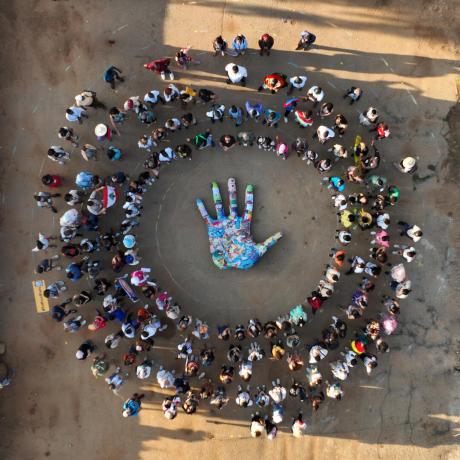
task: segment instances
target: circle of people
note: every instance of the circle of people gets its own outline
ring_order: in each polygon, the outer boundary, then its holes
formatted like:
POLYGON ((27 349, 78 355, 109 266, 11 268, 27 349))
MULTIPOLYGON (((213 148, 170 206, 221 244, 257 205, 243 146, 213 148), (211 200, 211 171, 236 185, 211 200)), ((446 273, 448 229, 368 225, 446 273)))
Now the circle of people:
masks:
MULTIPOLYGON (((237 378, 241 379, 234 402, 239 406, 253 409, 250 420, 250 432, 253 437, 266 436, 273 440, 285 416, 284 402, 288 396, 316 411, 326 399, 341 400, 344 396, 344 382, 355 367, 362 367, 368 375, 378 366, 378 354, 390 351, 386 338, 397 329, 401 301, 411 294, 411 281, 407 278, 404 262, 409 263, 416 258, 416 250, 412 244, 420 240, 423 231, 416 225, 398 221, 399 234, 406 242, 391 243, 389 209, 398 203, 400 192, 386 177, 375 173, 382 158, 378 147, 391 133, 376 107, 371 106, 360 112, 357 119, 372 139, 366 143, 358 133, 352 147, 344 147, 340 141, 350 127, 344 114, 334 114, 334 104, 328 101, 324 89, 315 84, 305 92, 307 75, 288 76, 274 71, 265 76, 257 91, 275 94, 285 91, 287 98, 280 111, 248 100, 243 108, 233 104, 227 109, 210 89, 179 88, 171 82, 162 90, 149 90, 142 99, 138 96, 128 97, 122 108, 110 107, 108 124, 98 123, 93 131, 100 146, 81 142, 73 128, 65 126, 58 129, 58 138, 79 149, 85 162, 95 161, 103 145, 110 161, 120 160, 125 153, 112 144, 131 114, 146 126, 157 122, 156 109, 163 104, 178 104, 186 114, 171 118, 138 141, 138 147, 146 152, 143 171, 135 180, 120 170, 105 179, 84 169, 75 176, 76 188, 66 192, 62 198, 70 208, 60 216, 60 236, 39 235, 33 252, 56 250, 60 242, 59 254, 48 255, 37 264, 36 274, 65 271, 67 280, 77 284, 86 276, 93 286, 93 290, 82 290, 51 308, 51 318, 62 324, 66 332, 74 333, 86 326, 92 335, 112 322, 118 330, 104 337, 104 347, 109 351, 121 346, 127 350, 113 372, 105 353, 98 353, 94 340, 85 340, 76 351, 76 358, 83 361, 93 354, 91 369, 95 377, 103 377, 111 390, 118 393, 129 374, 121 366, 133 368, 138 379, 150 379, 156 365, 146 354, 154 348, 154 338, 173 323, 183 338, 177 346, 177 359, 183 361, 183 371, 178 374, 172 369, 156 368, 156 379, 159 387, 174 390, 161 404, 166 419, 174 419, 180 406, 187 415, 195 413, 204 400, 221 410, 230 400, 226 389, 237 378), (211 130, 205 129, 175 147, 161 145, 178 131, 198 125, 197 115, 185 109, 198 103, 207 104, 206 117, 213 123, 230 119, 236 127, 260 121, 268 127, 276 128, 283 117, 286 124, 292 116, 302 130, 318 123, 312 137, 329 146, 322 152, 313 151, 306 136, 299 136, 290 145, 280 136, 258 136, 250 130, 221 136, 218 143, 225 152, 238 146, 256 146, 286 160, 291 152, 322 175, 322 182, 331 192, 332 203, 337 212, 336 247, 331 249, 330 260, 317 286, 303 304, 294 306, 289 312, 264 323, 253 317, 245 324, 217 326, 216 334, 219 341, 230 342, 226 351, 227 362, 221 364, 217 383, 207 376, 205 370, 214 364, 216 348, 208 343, 212 332, 207 322, 185 314, 179 304, 150 276, 150 268, 138 268, 141 259, 134 230, 139 225, 145 193, 158 180, 161 168, 177 159, 192 159, 192 151, 216 147, 211 130), (359 275, 359 281, 348 305, 340 307, 318 340, 304 344, 299 332, 308 320, 306 308, 314 315, 332 295, 341 275, 359 275), (260 385, 253 389, 249 385, 255 363, 269 358, 284 361, 295 376, 287 389, 278 378, 270 386, 260 385), (383 311, 375 318, 365 317, 370 295, 383 271, 388 278, 389 293, 382 297, 383 311), (122 196, 124 217, 117 230, 101 231, 100 219, 122 196), (347 254, 353 231, 368 230, 371 240, 367 257, 347 254), (94 256, 103 249, 111 256, 112 280, 100 275, 105 264, 94 256), (325 379, 319 363, 343 344, 337 359, 329 363, 329 376, 325 379), (84 306, 93 301, 99 305, 90 321, 83 316, 84 306), (348 321, 360 322, 353 337, 347 337, 348 321), (331 171, 350 158, 351 162, 340 175, 331 171), (345 193, 346 184, 362 186, 361 192, 345 193), (136 310, 133 306, 140 296, 150 303, 136 310), (398 259, 396 264, 389 263, 389 256, 398 259), (311 105, 309 109, 298 108, 303 103, 311 105), (125 267, 131 272, 122 275, 125 267)), ((65 113, 67 121, 81 124, 94 109, 108 110, 93 91, 82 91, 65 113)), ((53 200, 60 197, 61 175, 49 173, 42 176, 42 184, 52 191, 40 191, 34 196, 38 206, 58 213, 53 200)), ((238 34, 230 47, 220 35, 213 42, 214 55, 236 57, 244 54, 248 48, 246 37, 238 34)), ((230 63, 225 66, 228 84, 246 86, 249 72, 241 65, 230 63)), ((143 65, 148 70, 158 73, 162 79, 174 79, 170 58, 161 58, 143 65)), ((137 415, 141 409, 143 394, 136 393, 124 402, 122 412, 125 417, 137 415)), ((64 280, 48 283, 43 295, 50 299, 59 299, 69 289, 64 280)), ((48 151, 48 158, 64 166, 72 157, 63 146, 53 144, 48 151)), ((177 51, 175 62, 181 70, 200 63, 190 56, 190 47, 177 51)), ((111 65, 102 76, 112 89, 123 80, 122 71, 111 65)), ((292 419, 291 430, 298 438, 308 431, 301 409, 292 419)), ((413 173, 417 166, 414 157, 407 157, 394 164, 401 173, 413 173)), ((303 31, 296 49, 307 51, 317 39, 313 33, 303 31)), ((261 56, 269 55, 275 39, 264 33, 258 43, 261 56)), ((361 100, 364 91, 354 85, 342 95, 352 105, 361 100)))

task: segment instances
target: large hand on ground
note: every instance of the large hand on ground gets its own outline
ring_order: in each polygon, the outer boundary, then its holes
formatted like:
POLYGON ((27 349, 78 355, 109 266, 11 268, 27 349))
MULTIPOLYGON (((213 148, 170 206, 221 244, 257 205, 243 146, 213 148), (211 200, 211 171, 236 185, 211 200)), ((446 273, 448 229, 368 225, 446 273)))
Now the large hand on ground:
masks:
POLYGON ((212 259, 215 265, 221 269, 247 269, 253 266, 283 235, 279 232, 266 239, 263 243, 257 244, 253 241, 250 230, 253 208, 253 186, 247 184, 245 198, 245 211, 243 217, 238 216, 236 186, 235 179, 231 178, 228 181, 230 212, 227 217, 224 212, 219 186, 216 182, 212 182, 212 192, 217 214, 216 220, 210 217, 201 199, 196 200, 197 206, 207 225, 212 259))

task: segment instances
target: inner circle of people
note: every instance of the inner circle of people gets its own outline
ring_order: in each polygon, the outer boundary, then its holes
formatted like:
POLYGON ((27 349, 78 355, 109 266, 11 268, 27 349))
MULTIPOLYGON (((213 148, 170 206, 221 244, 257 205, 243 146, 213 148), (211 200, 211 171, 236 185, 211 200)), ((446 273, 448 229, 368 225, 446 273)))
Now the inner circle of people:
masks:
MULTIPOLYGON (((415 223, 399 221, 390 239, 390 209, 398 203, 401 191, 384 176, 376 173, 391 131, 376 107, 363 102, 366 96, 358 85, 343 89, 343 98, 349 106, 359 105, 354 145, 348 147, 341 144, 341 139, 349 129, 348 114, 335 113, 326 91, 314 83, 314 74, 289 76, 271 71, 255 89, 273 94, 285 94, 287 100, 279 107, 248 100, 243 107, 225 104, 209 89, 178 88, 174 83, 162 83, 166 87, 148 91, 143 98, 136 96, 129 97, 122 107, 107 108, 94 91, 82 91, 65 113, 67 124, 89 123, 94 110, 108 111, 108 122, 95 125, 93 144, 82 141, 73 126, 62 126, 56 131, 62 143, 80 149, 83 159, 89 163, 96 160, 104 149, 110 162, 117 162, 126 154, 115 145, 124 123, 140 121, 150 130, 162 105, 174 105, 185 113, 177 118, 171 118, 138 140, 138 147, 146 153, 143 171, 135 178, 120 170, 105 179, 84 169, 75 176, 75 188, 60 194, 63 181, 60 174, 44 174, 42 184, 49 190, 36 193, 34 197, 39 207, 57 213, 56 201, 63 199, 69 208, 60 217, 60 235, 39 234, 33 252, 43 255, 35 273, 54 273, 64 279, 47 282, 44 295, 56 303, 51 308, 51 318, 62 325, 66 333, 86 332, 95 339, 84 340, 75 352, 76 360, 91 360, 91 370, 96 378, 104 378, 110 390, 117 394, 131 375, 143 381, 156 380, 160 387, 171 392, 162 403, 163 414, 169 420, 176 418, 179 407, 189 416, 208 403, 222 410, 229 402, 228 389, 236 379, 236 396, 232 402, 247 411, 250 436, 274 439, 285 416, 286 397, 296 401, 299 409, 288 417, 293 436, 300 437, 309 431, 302 408, 316 411, 327 398, 339 401, 345 396, 345 383, 352 369, 370 375, 378 365, 379 357, 391 349, 386 339, 397 329, 401 301, 411 294, 411 281, 407 278, 405 264, 414 261, 417 252, 413 245, 422 238, 422 231, 415 223), (140 223, 144 194, 159 180, 161 168, 179 159, 192 160, 192 152, 220 147, 225 153, 237 146, 261 148, 287 161, 290 152, 322 176, 321 183, 331 191, 331 203, 337 214, 336 242, 322 277, 304 303, 265 323, 254 317, 245 324, 219 324, 211 329, 204 319, 192 318, 152 277, 150 268, 142 266, 135 230, 140 223), (318 310, 324 308, 343 274, 355 280, 356 288, 351 299, 342 303, 319 338, 310 343, 304 343, 299 331, 318 310), (168 369, 154 362, 149 354, 155 348, 155 338, 168 328, 178 329, 171 339, 179 369, 168 369), (290 375, 255 387, 248 386, 254 371, 267 359, 285 361, 290 375), (259 122, 276 130, 280 122, 298 124, 299 137, 289 142, 281 135, 259 136, 250 130, 259 122), (170 144, 175 132, 196 126, 198 104, 204 104, 206 116, 211 124, 175 147, 170 144), (365 317, 369 299, 378 277, 384 277, 388 291, 380 300, 383 310, 374 318, 365 317), (364 257, 346 253, 354 233, 370 233, 369 253, 364 257), (124 217, 118 228, 102 231, 103 216, 122 200, 124 217), (237 135, 223 134, 216 144, 210 127, 229 119, 239 130, 237 135), (104 277, 101 270, 110 268, 100 260, 101 250, 109 255, 114 276, 104 277), (124 354, 114 369, 107 355, 119 346, 124 354), (217 349, 224 347, 227 361, 215 363, 217 349), (207 373, 213 365, 219 376, 213 380, 207 373), (90 281, 91 289, 77 289, 85 279, 90 281), (310 138, 319 141, 318 152, 310 147, 310 138), (330 350, 335 350, 336 359, 328 362, 327 358, 330 350), (69 282, 78 292, 68 296, 69 282), (353 334, 346 333, 353 321, 353 334)), ((172 64, 185 73, 191 65, 199 65, 188 46, 178 51, 174 59, 166 57, 147 62, 144 69, 158 74, 163 80, 174 80, 172 64)), ((221 35, 213 41, 214 55, 237 57, 246 53, 249 45, 245 35, 237 35, 230 45, 221 35)), ((228 85, 252 85, 248 69, 233 62, 224 66, 228 85)), ((143 394, 134 393, 119 410, 124 417, 137 416, 142 409, 143 394)), ((62 145, 52 145, 47 158, 65 167, 72 155, 62 145)), ((102 75, 112 90, 124 82, 123 71, 112 65, 102 75)), ((394 164, 396 173, 412 174, 417 166, 414 157, 406 157, 394 164)), ((316 37, 312 32, 302 31, 296 50, 305 53, 315 44, 316 37)), ((265 32, 258 41, 260 57, 269 56, 276 40, 265 32)))

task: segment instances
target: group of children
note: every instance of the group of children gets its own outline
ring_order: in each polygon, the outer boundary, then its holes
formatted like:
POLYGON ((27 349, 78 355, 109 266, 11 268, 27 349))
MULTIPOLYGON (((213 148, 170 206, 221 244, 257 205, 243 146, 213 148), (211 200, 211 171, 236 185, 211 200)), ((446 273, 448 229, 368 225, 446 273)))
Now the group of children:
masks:
MULTIPOLYGON (((67 260, 66 277, 74 284, 86 277, 92 282, 93 290, 84 289, 52 307, 52 319, 63 324, 65 332, 76 332, 86 325, 91 334, 110 326, 113 331, 102 340, 107 351, 121 347, 125 349, 120 365, 112 373, 105 352, 93 358, 91 369, 96 377, 103 377, 113 391, 118 392, 127 378, 121 366, 134 367, 137 379, 150 380, 155 365, 149 355, 150 350, 157 351, 154 338, 168 327, 175 327, 182 336, 177 345, 178 369, 157 368, 156 381, 161 388, 174 390, 163 402, 162 409, 166 419, 175 419, 179 405, 187 415, 195 413, 204 399, 221 410, 229 401, 227 387, 237 378, 241 379, 234 401, 239 407, 252 408, 250 431, 255 438, 265 433, 272 440, 285 417, 285 401, 288 396, 317 410, 326 398, 341 400, 344 394, 343 383, 353 368, 361 366, 369 375, 377 367, 379 354, 390 351, 385 338, 396 330, 401 300, 410 295, 412 287, 404 266, 416 258, 416 249, 411 245, 422 237, 422 230, 415 225, 397 222, 407 242, 395 244, 391 241, 389 210, 398 203, 400 191, 384 176, 376 173, 382 155, 378 145, 391 135, 377 109, 371 106, 361 111, 356 121, 362 126, 349 147, 342 139, 349 132, 351 117, 335 111, 324 90, 316 84, 303 94, 307 79, 305 75, 289 77, 275 72, 267 75, 258 90, 276 94, 285 91, 287 99, 278 109, 275 102, 268 107, 250 98, 242 108, 234 104, 227 106, 209 89, 180 88, 174 84, 126 99, 122 107, 109 109, 109 125, 98 124, 95 129, 97 140, 107 146, 108 160, 117 161, 124 153, 114 145, 123 124, 135 118, 145 127, 158 122, 157 113, 165 103, 182 109, 183 114, 173 117, 140 138, 137 145, 145 153, 144 170, 135 179, 120 171, 105 178, 88 171, 80 171, 75 180, 76 188, 67 191, 63 197, 70 209, 60 216, 60 254, 49 256, 38 263, 36 273, 64 271, 58 260, 67 260), (322 176, 322 183, 329 188, 338 223, 336 243, 322 277, 306 300, 275 319, 263 322, 254 317, 245 324, 219 324, 214 332, 206 322, 186 314, 169 293, 164 291, 152 277, 149 268, 139 268, 140 259, 135 230, 139 225, 146 193, 157 181, 162 167, 178 159, 192 159, 193 151, 216 147, 210 126, 174 146, 170 142, 180 130, 194 128, 198 121, 196 101, 206 105, 206 116, 212 124, 228 118, 240 131, 221 135, 218 144, 225 153, 238 146, 274 151, 284 161, 292 150, 300 161, 313 166, 322 176), (354 274, 358 275, 357 286, 347 306, 341 305, 317 340, 305 342, 301 332, 308 320, 307 305, 313 316, 333 295, 338 282, 354 274), (254 389, 249 386, 255 362, 270 358, 286 362, 287 368, 295 376, 287 389, 279 377, 268 387, 260 384, 254 389), (377 278, 387 276, 389 292, 381 299, 384 309, 381 314, 368 317, 366 313, 377 278), (289 143, 285 134, 257 134, 253 131, 260 120, 265 127, 276 129, 282 119, 287 123, 292 115, 298 125, 298 136, 289 143), (347 249, 354 235, 362 230, 369 231, 370 248, 366 256, 348 254, 347 249), (101 230, 103 217, 122 198, 124 215, 118 227, 101 230), (218 347, 226 352, 226 362, 218 364, 218 379, 208 377, 208 368, 214 365, 218 347), (103 276, 108 266, 100 259, 102 250, 111 257, 112 277, 103 276), (96 315, 91 317, 85 304, 96 303, 96 315), (141 295, 147 304, 140 308, 134 307, 141 295), (336 357, 325 368, 321 362, 332 355, 336 357), (350 321, 357 323, 352 334, 348 333, 350 321), (310 137, 303 134, 316 124, 310 137), (214 333, 219 341, 210 345, 214 333)), ((86 91, 77 96, 66 114, 67 121, 82 123, 92 109, 106 109, 93 92, 86 91)), ((99 147, 82 142, 71 127, 60 127, 58 137, 81 151, 83 160, 96 160, 99 147)), ((239 35, 233 40, 231 50, 221 36, 212 44, 216 54, 235 56, 244 53, 248 45, 245 36, 239 35)), ((139 414, 143 396, 136 393, 123 404, 123 417, 139 414)), ((62 279, 47 285, 44 296, 57 300, 69 289, 62 279)), ((40 233, 33 251, 38 252, 57 248, 58 238, 40 233)), ((64 166, 72 157, 62 146, 50 146, 47 157, 64 166)), ((63 194, 40 191, 35 196, 38 205, 57 212, 53 200, 63 194)), ((76 351, 77 360, 87 359, 97 348, 94 340, 85 340, 76 351)), ((292 419, 292 434, 297 437, 305 433, 307 425, 300 410, 292 419)), ((41 183, 52 191, 61 189, 62 179, 58 174, 45 174, 41 183)), ((342 94, 351 105, 359 102, 364 93, 359 87, 351 87, 342 94)), ((147 64, 146 68, 171 77, 169 63, 156 61, 147 64)), ((122 79, 120 70, 112 66, 103 77, 112 87, 122 79)), ((260 54, 269 54, 275 40, 265 33, 259 40, 260 54)), ((189 49, 181 49, 176 56, 177 65, 185 71, 192 60, 188 55, 189 49)), ((315 40, 314 34, 303 33, 297 49, 308 49, 315 40)), ((404 160, 396 166, 404 173, 414 172, 415 164, 404 160)), ((244 72, 229 63, 228 72, 238 73, 245 79, 244 72)))

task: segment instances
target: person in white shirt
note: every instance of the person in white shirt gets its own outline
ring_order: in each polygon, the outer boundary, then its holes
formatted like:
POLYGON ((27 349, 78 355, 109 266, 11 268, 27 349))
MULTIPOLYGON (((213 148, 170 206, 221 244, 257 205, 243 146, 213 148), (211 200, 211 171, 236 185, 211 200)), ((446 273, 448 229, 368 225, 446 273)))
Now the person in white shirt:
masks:
POLYGON ((96 92, 89 90, 84 90, 79 94, 75 96, 75 101, 77 106, 86 108, 87 107, 91 107, 96 109, 100 108, 105 109, 107 108, 104 103, 100 102, 96 96, 96 92))
POLYGON ((378 365, 377 358, 375 355, 368 353, 366 353, 359 356, 362 360, 366 370, 366 371, 369 376, 372 372, 377 366, 378 365))
POLYGON ((228 77, 227 82, 229 84, 240 84, 244 87, 246 84, 246 79, 248 75, 247 70, 244 66, 239 66, 233 63, 229 63, 225 68, 228 77))
POLYGON ((247 382, 251 379, 252 373, 252 362, 251 360, 245 361, 247 360, 243 361, 241 365, 240 364, 239 374, 243 381, 247 382))
POLYGON ((82 125, 82 118, 88 118, 87 114, 85 113, 86 109, 82 107, 72 106, 67 109, 66 110, 66 119, 71 122, 77 122, 82 125))
POLYGON ((50 147, 47 154, 48 158, 59 163, 61 165, 62 165, 67 161, 70 159, 70 153, 66 152, 61 146, 50 146, 50 147))
POLYGON ((317 128, 316 134, 315 132, 314 137, 317 137, 319 141, 323 144, 330 139, 332 139, 336 136, 333 130, 323 125, 322 125, 317 128))
POLYGON ((163 413, 166 419, 170 420, 174 419, 177 415, 177 406, 180 402, 180 398, 177 396, 173 397, 166 397, 162 404, 162 407, 163 413))
POLYGON ((220 105, 213 104, 210 109, 210 110, 206 112, 206 116, 210 119, 211 123, 215 123, 215 121, 218 121, 223 122, 223 120, 225 112, 225 108, 224 104, 220 105))
POLYGON ((387 230, 390 224, 390 215, 387 213, 380 213, 377 217, 376 222, 377 226, 383 230, 387 230))
POLYGON ((410 294, 411 290, 411 281, 409 280, 403 281, 405 282, 400 283, 395 286, 395 296, 399 299, 405 299, 410 294))
POLYGON ((142 330, 141 335, 142 340, 146 340, 150 338, 155 336, 158 331, 162 331, 166 329, 167 325, 162 325, 160 321, 158 320, 157 319, 155 315, 153 315, 150 320, 149 322, 144 325, 142 330))
POLYGON ((176 159, 176 155, 172 148, 168 147, 165 148, 158 153, 158 158, 161 163, 169 163, 173 160, 176 159))
POLYGON ((165 128, 166 128, 168 132, 172 133, 176 131, 181 129, 181 121, 177 118, 169 118, 165 123, 165 128))
POLYGON ((307 426, 306 422, 304 422, 302 417, 302 413, 300 412, 296 419, 294 419, 291 429, 292 429, 292 433, 294 437, 298 438, 302 437, 305 433, 307 428, 307 426))
POLYGON ((122 377, 121 376, 120 367, 116 367, 116 372, 111 375, 105 379, 106 383, 108 384, 110 389, 116 394, 120 388, 124 383, 124 381, 122 377))
POLYGON ((32 250, 33 252, 37 252, 42 250, 45 251, 49 248, 53 248, 58 247, 54 244, 50 244, 50 240, 55 240, 58 238, 55 236, 45 236, 44 234, 40 233, 38 234, 38 238, 36 241, 36 245, 32 250))
POLYGON ((343 356, 348 367, 349 368, 350 368, 354 367, 357 363, 357 354, 353 351, 347 348, 345 348, 345 352, 341 352, 342 357, 343 356))
POLYGON ((308 91, 305 99, 310 101, 314 103, 314 107, 315 106, 324 99, 325 94, 321 87, 315 85, 311 87, 308 91))
POLYGON ((64 199, 69 206, 74 206, 83 202, 83 197, 85 196, 84 192, 77 190, 70 190, 64 195, 64 199))
POLYGON ((250 428, 251 436, 255 438, 261 436, 264 431, 264 421, 262 417, 260 416, 258 412, 256 412, 253 416, 252 414, 251 424, 250 428))
POLYGON ((157 145, 153 140, 151 136, 147 135, 143 135, 141 139, 139 139, 138 144, 138 148, 148 150, 146 151, 151 152, 151 148, 157 145))
POLYGON ((326 391, 326 395, 330 398, 338 400, 340 400, 343 398, 344 392, 340 383, 339 382, 335 382, 331 384, 330 385, 327 381, 326 384, 327 384, 326 391))
POLYGON ((403 244, 401 245, 396 244, 392 246, 398 250, 392 252, 392 254, 396 254, 399 255, 404 258, 407 262, 411 262, 415 259, 416 255, 416 251, 414 247, 403 244))
POLYGON ((149 361, 146 357, 143 362, 136 367, 136 374, 139 379, 147 379, 150 375, 153 367, 153 363, 150 359, 149 361))
POLYGON ((332 199, 335 207, 337 208, 341 211, 347 208, 347 202, 346 198, 343 194, 340 194, 332 196, 332 199))
POLYGON ((347 379, 349 373, 349 369, 347 363, 338 360, 331 363, 330 362, 331 371, 335 378, 336 378, 343 381, 347 379))
POLYGON ((249 392, 249 390, 244 390, 240 384, 237 389, 238 393, 235 399, 236 404, 241 407, 250 407, 253 405, 253 401, 251 399, 249 392))
POLYGON ((162 389, 170 388, 174 386, 174 378, 175 380, 174 373, 176 371, 168 371, 166 370, 161 366, 159 371, 157 373, 156 378, 159 385, 162 389))
POLYGON ((165 101, 163 98, 160 94, 160 92, 156 90, 153 90, 145 94, 144 98, 144 102, 146 102, 154 105, 160 102, 165 105, 165 101))
POLYGON ((399 220, 398 224, 401 228, 402 229, 400 234, 401 236, 405 235, 411 239, 415 242, 419 241, 423 235, 421 228, 416 225, 411 225, 405 222, 399 220))
POLYGON ((327 356, 328 352, 327 348, 318 343, 311 346, 311 347, 309 351, 309 362, 310 364, 314 364, 325 358, 327 356))
POLYGON ((272 382, 273 387, 268 393, 274 402, 278 404, 282 402, 283 402, 287 395, 287 392, 285 387, 281 386, 280 379, 276 379, 278 380, 272 382))
POLYGON ((327 150, 330 152, 333 152, 336 158, 336 162, 337 161, 341 158, 347 158, 348 154, 346 148, 339 144, 333 144, 335 145, 331 148, 327 150))
POLYGON ((370 127, 372 124, 377 123, 379 116, 377 109, 373 107, 369 107, 365 112, 359 114, 359 121, 363 126, 370 127))
POLYGON ((294 90, 295 89, 299 90, 303 89, 307 81, 307 77, 305 76, 294 76, 289 79, 289 83, 287 93, 289 96, 294 90))
POLYGON ((252 342, 249 347, 248 352, 248 360, 253 361, 257 361, 262 360, 265 354, 263 350, 260 345, 256 342, 252 342))
POLYGON ((337 233, 335 238, 341 243, 341 245, 345 246, 349 244, 350 244, 352 236, 351 232, 344 230, 339 230, 337 233))
POLYGON ((180 93, 177 87, 173 84, 169 84, 165 89, 163 93, 163 97, 166 103, 167 102, 171 102, 178 98, 180 95, 180 93))

